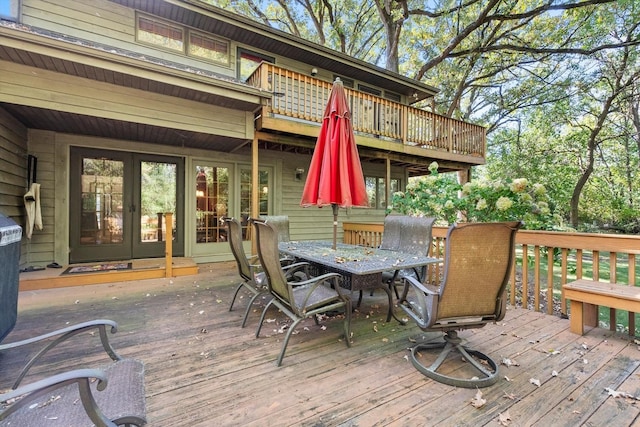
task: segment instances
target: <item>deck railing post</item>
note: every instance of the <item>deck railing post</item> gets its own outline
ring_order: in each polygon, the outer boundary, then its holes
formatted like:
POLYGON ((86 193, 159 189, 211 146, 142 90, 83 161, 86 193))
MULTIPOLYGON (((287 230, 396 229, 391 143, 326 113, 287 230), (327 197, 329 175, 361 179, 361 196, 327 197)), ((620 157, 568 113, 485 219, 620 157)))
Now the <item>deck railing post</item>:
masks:
POLYGON ((172 253, 173 231, 173 215, 170 211, 164 214, 165 222, 165 277, 167 278, 172 277, 172 253))

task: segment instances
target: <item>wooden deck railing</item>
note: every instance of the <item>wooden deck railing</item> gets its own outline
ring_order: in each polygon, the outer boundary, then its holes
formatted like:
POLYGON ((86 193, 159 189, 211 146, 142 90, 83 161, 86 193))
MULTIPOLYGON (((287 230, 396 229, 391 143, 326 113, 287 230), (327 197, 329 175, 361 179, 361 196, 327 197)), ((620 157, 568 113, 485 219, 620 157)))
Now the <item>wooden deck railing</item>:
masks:
MULTIPOLYGON (((352 124, 355 132, 382 138, 404 144, 452 153, 485 158, 485 129, 480 126, 443 116, 349 88, 345 88, 352 114, 352 124)), ((250 85, 261 88, 274 94, 270 106, 271 114, 312 122, 321 123, 327 100, 333 83, 329 82, 263 62, 247 81, 250 85)))
MULTIPOLYGON (((640 293, 640 271, 636 255, 640 253, 640 236, 604 234, 521 230, 516 235, 516 268, 512 269, 512 276, 510 282, 510 304, 515 304, 517 294, 521 295, 523 308, 531 307, 536 311, 541 311, 542 304, 541 297, 546 299, 546 311, 549 315, 554 313, 553 301, 559 302, 561 314, 567 315, 567 304, 562 289, 562 285, 573 280, 584 278, 639 287, 640 293), (519 284, 516 280, 516 272, 520 272, 523 279, 519 284)), ((383 224, 344 222, 343 226, 344 232, 343 242, 374 247, 380 245, 383 229, 383 224)), ((446 227, 434 227, 433 231, 435 254, 444 257, 446 227)), ((616 330, 616 312, 612 309, 607 317, 611 329, 616 330)), ((628 322, 630 334, 636 330, 635 313, 629 313, 628 322)))

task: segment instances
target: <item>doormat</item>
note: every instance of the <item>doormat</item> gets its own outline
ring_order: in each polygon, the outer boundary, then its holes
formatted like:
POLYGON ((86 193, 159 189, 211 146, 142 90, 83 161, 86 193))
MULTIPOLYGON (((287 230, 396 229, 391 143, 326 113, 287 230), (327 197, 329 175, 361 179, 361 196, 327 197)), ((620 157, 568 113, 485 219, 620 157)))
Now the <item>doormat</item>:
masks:
POLYGON ((99 272, 121 270, 127 270, 132 268, 132 263, 130 262, 126 263, 104 263, 89 265, 85 265, 68 267, 62 274, 94 273, 99 272))

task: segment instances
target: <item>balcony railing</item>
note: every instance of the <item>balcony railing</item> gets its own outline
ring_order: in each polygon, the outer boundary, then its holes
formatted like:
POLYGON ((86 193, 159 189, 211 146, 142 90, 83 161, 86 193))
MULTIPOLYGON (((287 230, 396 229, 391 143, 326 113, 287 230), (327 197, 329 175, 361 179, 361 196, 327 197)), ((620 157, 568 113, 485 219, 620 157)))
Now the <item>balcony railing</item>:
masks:
MULTIPOLYGON (((450 153, 485 158, 485 129, 480 126, 443 116, 349 88, 345 88, 352 114, 352 124, 355 132, 413 146, 450 153)), ((267 63, 262 63, 247 81, 250 85, 261 88, 274 94, 268 107, 271 114, 317 123, 321 123, 332 83, 321 80, 267 63)))
MULTIPOLYGON (((567 315, 567 303, 562 288, 563 284, 581 278, 638 286, 640 291, 640 271, 636 255, 640 253, 640 236, 603 234, 521 230, 516 234, 516 258, 510 281, 510 303, 515 306, 517 294, 521 299, 522 307, 541 311, 545 299, 547 314, 554 314, 554 301, 560 304, 560 313, 567 315), (516 272, 520 273, 522 278, 521 282, 516 281, 516 272)), ((343 226, 345 243, 375 247, 380 245, 384 224, 358 223, 344 222, 343 226)), ((434 253, 444 258, 447 227, 433 227, 434 253)), ((610 309, 605 321, 613 331, 617 328, 616 310, 610 309)), ((635 334, 636 322, 635 313, 628 313, 628 326, 630 334, 635 334)), ((434 270, 431 274, 439 278, 440 271, 434 270)))

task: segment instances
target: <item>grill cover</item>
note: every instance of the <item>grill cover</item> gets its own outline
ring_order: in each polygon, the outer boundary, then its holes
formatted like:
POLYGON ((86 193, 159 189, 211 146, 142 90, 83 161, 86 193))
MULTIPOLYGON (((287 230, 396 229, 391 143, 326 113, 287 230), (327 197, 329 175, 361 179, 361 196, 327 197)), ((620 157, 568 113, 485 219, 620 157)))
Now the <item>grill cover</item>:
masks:
POLYGON ((17 305, 18 299, 20 246, 22 235, 22 228, 11 219, 1 214, 0 215, 0 342, 8 335, 15 325, 17 318, 17 305))

